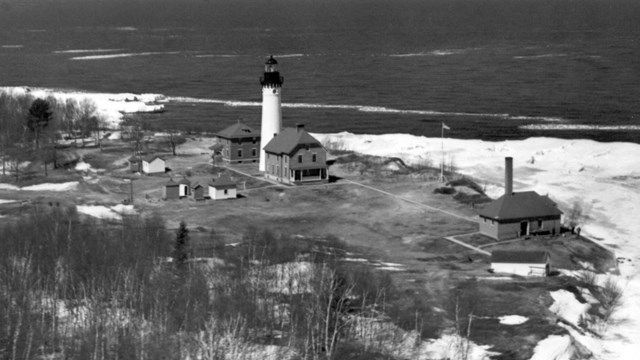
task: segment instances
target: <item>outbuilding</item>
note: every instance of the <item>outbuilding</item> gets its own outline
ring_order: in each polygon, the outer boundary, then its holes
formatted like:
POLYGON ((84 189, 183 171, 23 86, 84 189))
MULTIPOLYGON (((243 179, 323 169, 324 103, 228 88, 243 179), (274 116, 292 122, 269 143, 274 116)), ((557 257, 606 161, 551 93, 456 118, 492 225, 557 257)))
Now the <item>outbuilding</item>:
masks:
POLYGON ((532 235, 552 234, 560 234, 562 212, 548 196, 541 196, 536 191, 513 192, 513 159, 508 156, 505 160, 505 194, 479 210, 480 223, 479 228, 481 233, 497 240, 502 240, 532 235))
POLYGON ((548 252, 542 250, 538 251, 526 250, 495 250, 491 256, 491 270, 496 273, 506 273, 524 276, 548 276, 550 269, 550 257, 548 252))
POLYGON ((142 160, 140 156, 134 155, 128 159, 130 171, 133 172, 141 172, 142 170, 142 160))
POLYGON ((293 184, 297 185, 307 183, 328 182, 328 176, 326 158, 327 151, 318 140, 305 131, 304 125, 299 124, 294 128, 285 128, 273 138, 265 145, 264 149, 266 156, 266 162, 265 177, 269 179, 288 184, 293 184))
POLYGON ((196 183, 192 185, 191 194, 194 200, 198 201, 203 200, 207 199, 206 198, 207 193, 206 192, 207 188, 199 183, 196 183))
POLYGON ((146 174, 163 173, 165 172, 165 159, 159 156, 155 155, 149 155, 149 156, 142 158, 142 172, 146 174))
POLYGON ((169 181, 164 184, 163 191, 163 199, 166 200, 172 200, 179 199, 180 197, 180 185, 178 182, 174 182, 173 179, 169 179, 169 181))
POLYGON ((212 180, 209 184, 209 197, 214 200, 218 200, 236 198, 237 196, 237 185, 228 175, 223 175, 218 178, 212 180))
POLYGON ((191 183, 187 178, 183 178, 178 182, 179 186, 179 194, 180 198, 189 196, 191 192, 191 183))

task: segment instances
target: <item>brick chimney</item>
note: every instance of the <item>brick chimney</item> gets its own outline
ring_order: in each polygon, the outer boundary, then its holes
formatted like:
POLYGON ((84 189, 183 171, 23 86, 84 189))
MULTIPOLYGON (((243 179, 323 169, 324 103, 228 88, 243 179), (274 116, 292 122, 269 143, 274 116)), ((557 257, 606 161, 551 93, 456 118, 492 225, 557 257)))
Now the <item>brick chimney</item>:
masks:
POLYGON ((509 195, 513 194, 513 158, 511 157, 506 157, 505 160, 505 195, 509 195))

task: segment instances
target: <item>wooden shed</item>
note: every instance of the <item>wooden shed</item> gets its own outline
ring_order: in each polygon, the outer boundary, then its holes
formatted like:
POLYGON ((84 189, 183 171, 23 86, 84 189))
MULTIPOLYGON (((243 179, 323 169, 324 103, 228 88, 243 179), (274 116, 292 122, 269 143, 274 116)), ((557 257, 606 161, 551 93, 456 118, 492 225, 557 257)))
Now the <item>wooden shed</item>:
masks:
POLYGON ((130 171, 133 172, 141 172, 142 170, 142 159, 138 156, 134 155, 128 159, 130 171))
POLYGON ((506 273, 524 276, 548 276, 550 269, 550 257, 548 252, 543 250, 536 251, 530 250, 495 250, 491 256, 491 271, 498 273, 506 273))
POLYGON ((196 183, 192 185, 191 191, 191 195, 193 199, 197 201, 206 199, 208 193, 207 192, 208 188, 200 184, 196 183))
POLYGON ((164 184, 163 191, 163 199, 166 200, 173 200, 178 199, 180 198, 179 187, 180 184, 178 182, 174 182, 171 178, 167 183, 164 184))
POLYGON ((155 155, 151 155, 146 157, 142 158, 142 172, 147 174, 160 173, 164 173, 166 165, 165 164, 165 159, 159 156, 155 155))
POLYGON ((191 183, 187 178, 183 178, 178 182, 179 186, 179 197, 181 198, 189 196, 191 193, 191 183))

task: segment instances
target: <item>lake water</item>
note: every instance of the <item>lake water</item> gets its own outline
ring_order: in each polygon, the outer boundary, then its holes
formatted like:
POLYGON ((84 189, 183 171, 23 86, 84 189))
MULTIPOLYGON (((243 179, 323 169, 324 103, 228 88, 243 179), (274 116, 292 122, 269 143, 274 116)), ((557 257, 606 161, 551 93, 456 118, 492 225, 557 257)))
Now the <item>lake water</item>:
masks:
POLYGON ((523 138, 537 136, 640 142, 640 1, 548 0, 309 0, 171 1, 159 0, 111 1, 86 0, 28 1, 7 0, 0 4, 0 86, 26 86, 99 92, 159 93, 168 97, 165 114, 137 115, 156 127, 177 126, 187 129, 217 131, 239 119, 259 128, 262 66, 269 54, 275 55, 285 80, 283 87, 283 118, 285 127, 304 122, 311 132, 402 133, 439 137, 441 121, 451 127, 446 136, 491 140, 523 138))

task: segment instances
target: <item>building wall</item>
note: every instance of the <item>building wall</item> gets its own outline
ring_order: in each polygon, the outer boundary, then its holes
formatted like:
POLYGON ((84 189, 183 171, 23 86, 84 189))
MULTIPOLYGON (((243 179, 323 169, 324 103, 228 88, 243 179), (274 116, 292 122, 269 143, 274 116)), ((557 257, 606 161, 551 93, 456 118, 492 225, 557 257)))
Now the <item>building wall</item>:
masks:
POLYGON ((237 196, 237 189, 235 188, 228 189, 218 189, 214 187, 210 186, 209 187, 209 194, 210 198, 214 200, 218 200, 236 198, 237 196), (226 194, 225 195, 225 190, 226 190, 226 194))
MULTIPOLYGON (((261 142, 266 145, 270 142, 274 135, 280 132, 282 128, 281 97, 281 92, 282 88, 278 86, 273 87, 267 86, 262 87, 262 96, 263 100, 262 105, 261 130, 261 142)), ((260 157, 259 170, 264 172, 266 169, 266 152, 260 147, 260 157)))
POLYGON ((190 186, 186 184, 179 184, 179 196, 181 197, 185 197, 189 195, 190 193, 190 186))
POLYGON ((514 274, 522 276, 545 276, 547 275, 544 263, 529 263, 525 264, 521 263, 492 263, 491 268, 494 272, 499 273, 507 273, 514 274))
POLYGON ((161 159, 157 158, 150 162, 150 163, 146 161, 142 161, 142 170, 143 172, 148 174, 155 173, 164 173, 165 171, 165 161, 161 159))
POLYGON ((223 160, 231 163, 250 162, 257 162, 260 158, 260 149, 261 143, 259 138, 254 139, 252 138, 230 139, 218 138, 223 147, 222 152, 223 160))
MULTIPOLYGON (((505 240, 520 237, 521 229, 521 221, 510 223, 498 223, 497 221, 480 217, 480 222, 479 231, 483 234, 498 240, 505 240)), ((553 234, 560 234, 561 220, 559 219, 542 220, 541 223, 535 219, 526 220, 528 223, 528 231, 527 235, 535 231, 546 230, 553 234)))
POLYGON ((192 194, 194 199, 197 200, 204 200, 205 198, 205 187, 198 187, 194 189, 193 188, 192 194))
POLYGON ((179 186, 164 186, 163 191, 163 199, 166 200, 170 200, 179 199, 179 186))
POLYGON ((308 150, 303 147, 294 152, 292 156, 286 155, 278 155, 271 153, 267 153, 265 165, 265 177, 269 179, 287 184, 295 184, 302 183, 306 181, 312 182, 322 181, 326 181, 328 177, 326 162, 326 149, 319 147, 312 147, 308 150), (311 178, 296 180, 294 175, 296 170, 303 169, 313 169, 323 169, 324 178, 311 178))

